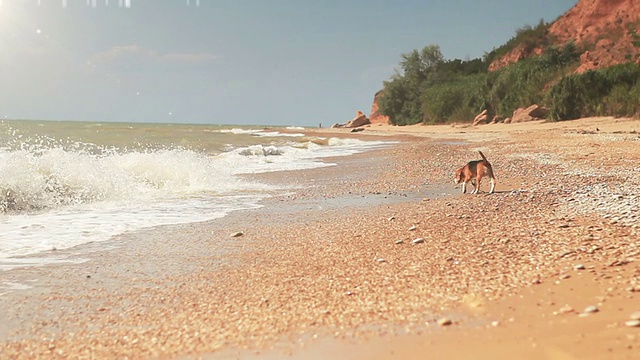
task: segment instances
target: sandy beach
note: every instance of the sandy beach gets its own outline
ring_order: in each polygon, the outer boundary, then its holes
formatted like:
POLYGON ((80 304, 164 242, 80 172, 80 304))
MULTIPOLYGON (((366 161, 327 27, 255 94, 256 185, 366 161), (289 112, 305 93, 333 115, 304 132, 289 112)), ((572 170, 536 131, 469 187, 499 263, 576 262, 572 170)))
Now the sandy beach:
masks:
POLYGON ((186 225, 160 227, 121 236, 107 243, 59 251, 79 262, 1 272, 2 281, 31 286, 0 295, 0 359, 100 358, 323 359, 330 356, 341 359, 637 359, 640 348, 640 136, 640 120, 593 118, 565 122, 474 126, 456 125, 398 127, 375 124, 356 134, 344 129, 306 129, 309 134, 398 141, 393 146, 343 158, 327 159, 337 166, 310 170, 259 175, 261 181, 291 185, 291 193, 266 200, 263 208, 235 213, 220 220, 186 225), (491 160, 498 180, 495 194, 487 194, 488 182, 480 195, 462 195, 452 182, 455 169, 476 158, 479 149, 491 160))

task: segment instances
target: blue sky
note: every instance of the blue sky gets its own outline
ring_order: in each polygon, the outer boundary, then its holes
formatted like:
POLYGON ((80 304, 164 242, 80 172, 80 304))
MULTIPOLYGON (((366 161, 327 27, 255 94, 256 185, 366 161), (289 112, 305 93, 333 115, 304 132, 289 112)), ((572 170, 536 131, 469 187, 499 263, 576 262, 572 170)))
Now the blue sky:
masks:
POLYGON ((473 59, 505 43, 524 25, 536 25, 540 19, 551 22, 576 4, 577 0, 422 0, 43 0, 0 0, 0 118, 20 119, 73 120, 275 125, 326 126, 351 119, 358 109, 369 114, 374 94, 398 67, 401 54, 433 44, 439 45, 446 59, 473 59))

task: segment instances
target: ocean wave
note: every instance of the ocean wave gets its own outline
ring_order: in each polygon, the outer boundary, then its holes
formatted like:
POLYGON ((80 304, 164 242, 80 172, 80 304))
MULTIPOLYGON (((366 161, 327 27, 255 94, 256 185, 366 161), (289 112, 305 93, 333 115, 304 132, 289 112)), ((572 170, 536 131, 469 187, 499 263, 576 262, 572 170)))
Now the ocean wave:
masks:
POLYGON ((277 131, 261 131, 259 132, 253 133, 252 135, 260 137, 304 137, 305 135, 301 133, 281 133, 277 131))
POLYGON ((231 129, 225 129, 217 130, 217 132, 222 133, 229 133, 237 135, 244 134, 249 134, 249 135, 258 133, 262 131, 263 130, 255 129, 247 129, 233 128, 231 129))
POLYGON ((76 152, 58 148, 54 148, 35 152, 22 150, 14 151, 0 150, 0 211, 7 212, 40 211, 67 205, 85 204, 106 201, 129 201, 170 196, 182 196, 198 192, 226 193, 247 189, 246 182, 233 176, 233 171, 229 166, 218 162, 216 157, 189 150, 179 149, 128 152, 122 153, 111 151, 99 155, 82 151, 76 152))
MULTIPOLYGON (((218 132, 223 133, 230 133, 236 135, 249 135, 259 137, 304 137, 305 135, 301 133, 282 133, 278 131, 267 131, 263 129, 247 129, 233 128, 231 129, 226 129, 218 130, 218 132)), ((301 128, 295 128, 298 129, 303 129, 301 128)))
POLYGON ((260 145, 254 145, 247 147, 238 149, 238 153, 245 156, 265 156, 282 155, 282 151, 277 147, 272 145, 268 146, 260 145))
POLYGON ((336 165, 322 160, 327 157, 349 155, 390 143, 333 138, 297 137, 266 138, 250 135, 262 130, 242 130, 249 136, 223 135, 202 132, 191 137, 192 142, 185 145, 183 135, 193 133, 184 129, 177 134, 162 127, 135 125, 133 131, 115 126, 102 134, 91 130, 92 138, 84 136, 86 127, 76 127, 72 124, 61 124, 77 134, 50 130, 52 136, 24 136, 10 128, 0 132, 0 267, 3 259, 48 251, 53 248, 62 249, 86 243, 106 240, 115 235, 152 226, 203 221, 226 216, 229 212, 259 207, 260 200, 284 189, 256 182, 239 175, 287 170, 308 169, 336 165), (160 133, 148 139, 145 134, 153 129, 160 133), (93 144, 90 138, 103 145, 93 144))

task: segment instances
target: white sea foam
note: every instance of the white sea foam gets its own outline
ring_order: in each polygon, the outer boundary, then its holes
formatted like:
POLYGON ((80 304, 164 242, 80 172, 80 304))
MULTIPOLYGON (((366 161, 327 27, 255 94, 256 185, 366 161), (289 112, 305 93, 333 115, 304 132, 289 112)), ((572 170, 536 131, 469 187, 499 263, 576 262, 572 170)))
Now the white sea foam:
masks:
POLYGON ((0 282, 0 297, 17 290, 17 291, 24 290, 31 288, 29 285, 21 283, 10 282, 4 281, 6 282, 0 282))
MULTIPOLYGON (((90 143, 53 141, 45 142, 13 138, 21 145, 0 148, 0 269, 14 268, 25 264, 61 261, 57 258, 23 260, 16 257, 69 248, 86 243, 103 241, 122 233, 153 226, 204 221, 226 216, 228 212, 259 207, 262 199, 281 189, 244 179, 237 175, 273 171, 306 169, 333 165, 320 160, 326 157, 348 155, 387 144, 389 142, 367 142, 351 139, 324 139, 320 141, 291 142, 283 141, 276 144, 259 144, 261 137, 256 137, 256 145, 236 147, 232 146, 216 155, 170 145, 148 148, 137 145, 130 148, 112 148, 96 146, 90 143)), ((229 133, 252 136, 257 132, 250 130, 229 133)))
POLYGON ((259 132, 253 133, 254 136, 267 137, 304 137, 305 135, 301 133, 281 133, 277 131, 263 131, 259 132))
MULTIPOLYGON (((218 131, 221 133, 229 133, 237 135, 241 135, 246 134, 261 137, 304 137, 305 135, 301 133, 283 133, 276 131, 268 131, 256 129, 247 129, 233 128, 231 129, 223 129, 218 131)), ((304 128, 299 128, 286 128, 289 129, 302 129, 304 128)))
POLYGON ((262 132, 262 130, 256 129, 247 129, 233 128, 231 129, 224 129, 218 130, 218 132, 223 133, 229 133, 238 135, 239 134, 254 134, 262 132))

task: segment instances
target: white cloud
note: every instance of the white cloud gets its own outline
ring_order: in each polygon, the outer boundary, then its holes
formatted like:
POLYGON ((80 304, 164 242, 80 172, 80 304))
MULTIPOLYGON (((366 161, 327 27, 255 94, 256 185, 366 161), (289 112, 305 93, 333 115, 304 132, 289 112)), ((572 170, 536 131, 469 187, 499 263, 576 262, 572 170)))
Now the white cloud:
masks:
POLYGON ((182 66, 191 67, 194 65, 207 65, 221 58, 217 55, 208 53, 162 53, 156 50, 146 48, 136 45, 125 45, 121 46, 116 46, 106 51, 95 54, 89 58, 89 62, 95 66, 106 67, 122 71, 141 71, 161 67, 173 67, 177 69, 182 66))

